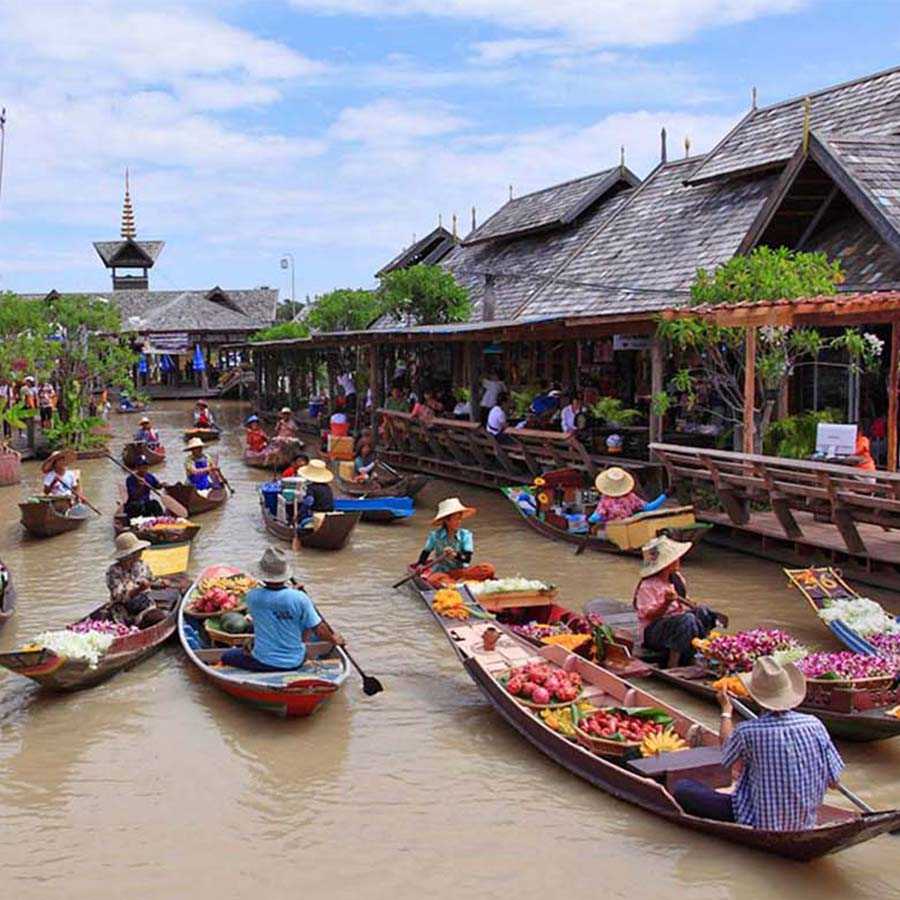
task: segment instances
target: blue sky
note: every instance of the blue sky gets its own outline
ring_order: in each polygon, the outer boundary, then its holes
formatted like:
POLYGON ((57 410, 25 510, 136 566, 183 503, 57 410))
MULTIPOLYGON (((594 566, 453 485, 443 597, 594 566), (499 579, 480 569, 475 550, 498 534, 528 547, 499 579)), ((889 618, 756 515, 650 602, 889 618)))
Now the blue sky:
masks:
POLYGON ((274 285, 286 292, 290 282, 277 263, 284 250, 295 254, 298 297, 340 286, 368 286, 374 271, 412 239, 457 213, 466 231, 475 205, 480 222, 505 200, 511 183, 516 194, 614 165, 624 143, 627 163, 641 176, 658 160, 659 127, 668 128, 670 156, 680 155, 687 134, 694 153, 708 149, 747 108, 753 84, 763 105, 900 63, 900 4, 801 0, 299 0, 276 2, 165 0, 157 3, 0 0, 0 104, 8 110, 6 161, 0 208, 0 290, 100 290, 110 282, 90 243, 118 236, 124 167, 130 166, 139 237, 167 241, 150 281, 157 289, 274 285))

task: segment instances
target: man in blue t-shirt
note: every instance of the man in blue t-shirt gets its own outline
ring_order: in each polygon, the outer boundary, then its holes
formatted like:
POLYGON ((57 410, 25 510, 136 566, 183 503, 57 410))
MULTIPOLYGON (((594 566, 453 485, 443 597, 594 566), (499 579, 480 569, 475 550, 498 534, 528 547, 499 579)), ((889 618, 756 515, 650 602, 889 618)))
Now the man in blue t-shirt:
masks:
POLYGON ((254 637, 252 654, 238 648, 225 651, 220 659, 223 664, 253 671, 283 671, 294 670, 302 666, 306 655, 304 633, 312 630, 319 639, 343 646, 343 638, 322 621, 310 597, 304 591, 287 586, 293 574, 283 550, 269 547, 265 552, 253 572, 264 585, 248 592, 245 599, 253 623, 254 637))

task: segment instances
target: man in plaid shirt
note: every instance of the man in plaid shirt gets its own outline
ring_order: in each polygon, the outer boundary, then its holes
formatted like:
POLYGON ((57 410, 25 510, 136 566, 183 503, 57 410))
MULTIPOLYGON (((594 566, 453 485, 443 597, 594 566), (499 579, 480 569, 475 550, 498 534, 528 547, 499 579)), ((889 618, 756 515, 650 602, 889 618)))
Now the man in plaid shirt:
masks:
POLYGON ((794 708, 804 699, 806 689, 804 676, 791 662, 783 667, 769 656, 756 660, 752 674, 740 676, 751 696, 764 710, 758 719, 732 726, 732 705, 726 691, 719 694, 722 711, 720 740, 723 744, 723 764, 738 775, 737 787, 732 795, 722 794, 698 782, 686 779, 675 786, 674 796, 686 812, 702 817, 734 822, 763 830, 788 831, 808 829, 816 825, 816 814, 828 788, 836 785, 844 766, 823 724, 817 718, 795 712, 794 708))

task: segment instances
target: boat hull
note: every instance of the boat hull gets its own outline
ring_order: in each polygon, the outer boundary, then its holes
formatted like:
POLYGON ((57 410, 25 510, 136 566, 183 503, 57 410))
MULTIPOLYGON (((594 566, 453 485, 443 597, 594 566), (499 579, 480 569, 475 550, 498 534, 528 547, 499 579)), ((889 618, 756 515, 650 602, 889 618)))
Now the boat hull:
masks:
POLYGON ((68 501, 43 501, 19 503, 22 527, 32 536, 40 538, 48 538, 80 528, 88 518, 87 514, 76 516, 63 515, 61 511, 68 508, 68 501))
POLYGON ((245 448, 243 455, 243 460, 246 465, 253 468, 282 470, 287 467, 304 447, 304 442, 298 439, 277 439, 274 446, 270 445, 263 451, 258 453, 245 448))
POLYGON ((8 579, 6 588, 0 601, 0 631, 4 626, 14 613, 17 600, 16 592, 11 573, 7 569, 8 579))
POLYGON ((211 489, 205 498, 193 486, 183 483, 166 486, 166 493, 187 509, 189 516, 199 515, 221 507, 228 500, 228 492, 224 487, 219 489, 211 489))
MULTIPOLYGON (((305 548, 329 551, 337 551, 345 546, 360 518, 360 513, 336 513, 326 515, 324 523, 318 530, 299 533, 300 544, 305 548)), ((262 498, 260 498, 261 513, 265 527, 272 534, 282 540, 292 542, 295 533, 293 527, 280 521, 268 511, 262 498)))
POLYGON ((194 438, 199 438, 207 443, 219 440, 221 433, 219 429, 215 428, 192 428, 186 429, 183 433, 183 440, 186 442, 194 438))
POLYGON ((403 475, 393 480, 382 482, 377 488, 365 483, 358 483, 340 478, 337 478, 341 492, 348 497, 355 498, 367 497, 372 498, 377 498, 403 496, 415 498, 428 482, 428 477, 423 475, 403 475))
POLYGON ((169 545, 192 541, 200 531, 201 525, 193 523, 181 529, 175 529, 162 531, 156 529, 142 528, 130 525, 128 516, 123 512, 120 504, 114 517, 113 524, 116 535, 129 531, 133 533, 142 540, 146 540, 155 545, 169 545))
POLYGON ((122 459, 123 463, 126 467, 133 468, 137 465, 137 461, 142 457, 146 459, 149 466, 155 466, 165 462, 166 458, 166 453, 164 448, 152 449, 139 442, 132 442, 125 445, 122 452, 122 459))

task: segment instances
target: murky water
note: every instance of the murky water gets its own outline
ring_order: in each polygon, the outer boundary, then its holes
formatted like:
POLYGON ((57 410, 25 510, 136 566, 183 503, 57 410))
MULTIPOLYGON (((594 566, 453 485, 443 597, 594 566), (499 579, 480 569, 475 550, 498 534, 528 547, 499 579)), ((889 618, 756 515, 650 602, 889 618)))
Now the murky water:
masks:
MULTIPOLYGON (((304 553, 297 561, 302 578, 328 618, 347 635, 360 662, 386 684, 385 694, 366 699, 354 678, 340 696, 310 721, 282 721, 244 707, 194 677, 175 644, 95 690, 67 696, 44 696, 27 680, 0 674, 0 885, 39 897, 282 897, 326 892, 332 898, 486 896, 522 899, 548 895, 635 897, 686 891, 691 898, 807 897, 830 898, 898 896, 898 838, 888 836, 810 865, 788 863, 681 830, 587 786, 534 751, 495 715, 461 669, 425 611, 389 586, 416 556, 429 522, 422 510, 412 521, 393 526, 360 525, 346 551, 336 554, 304 553)), ((104 573, 112 546, 111 522, 97 519, 75 533, 39 542, 22 537, 16 503, 39 479, 36 463, 25 467, 30 486, 0 489, 0 555, 14 571, 20 600, 17 614, 0 635, 0 648, 11 648, 45 627, 65 624, 104 600, 104 573)), ((576 607, 596 596, 629 596, 637 562, 571 550, 528 532, 496 493, 435 481, 426 488, 419 507, 430 510, 442 496, 457 494, 480 509, 475 527, 479 558, 492 560, 501 571, 551 579, 561 586, 563 602, 576 607)), ((730 614, 733 627, 784 626, 812 646, 832 646, 776 565, 706 547, 689 557, 687 572, 693 592, 730 614)), ((225 471, 238 493, 224 508, 202 517, 191 565, 252 561, 269 542, 258 520, 255 484, 265 476, 240 464, 240 407, 223 405, 216 410, 228 430, 220 446, 225 471)), ((888 743, 840 746, 849 767, 844 781, 878 807, 900 806, 900 739, 888 743)), ((111 514, 120 473, 108 461, 79 463, 89 499, 111 514)), ((188 405, 167 403, 154 412, 167 445, 177 451, 188 405)), ((676 692, 658 691, 713 724, 715 711, 676 692)), ((133 417, 114 416, 116 451, 135 424, 133 417)), ((166 464, 171 481, 180 475, 178 452, 166 464)), ((896 596, 879 596, 900 613, 896 596)))

